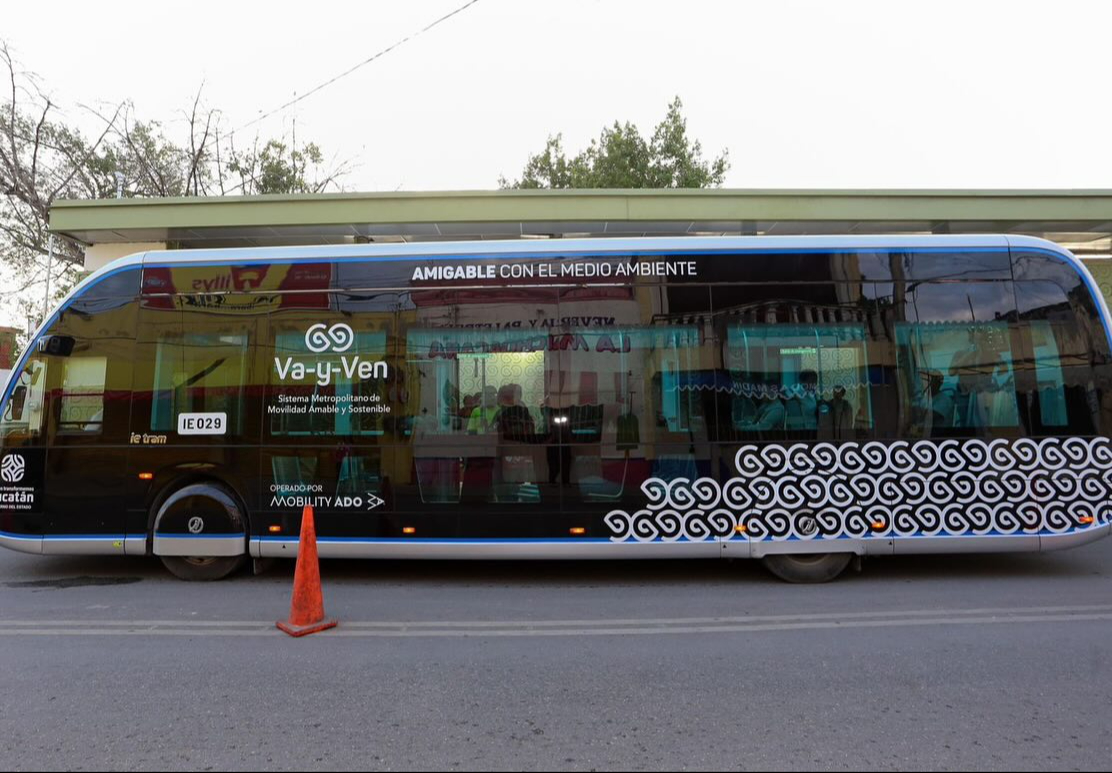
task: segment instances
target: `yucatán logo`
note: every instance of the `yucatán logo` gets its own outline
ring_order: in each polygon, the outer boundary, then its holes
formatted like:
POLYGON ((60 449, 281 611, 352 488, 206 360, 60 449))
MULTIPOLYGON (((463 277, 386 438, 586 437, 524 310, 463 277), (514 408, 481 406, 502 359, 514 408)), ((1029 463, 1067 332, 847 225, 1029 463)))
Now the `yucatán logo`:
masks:
POLYGON ((16 454, 9 454, 4 456, 2 461, 0 461, 0 476, 6 483, 17 483, 23 480, 25 473, 26 467, 24 459, 20 456, 16 454))
POLYGON ((282 380, 291 379, 298 381, 314 378, 319 386, 329 386, 334 376, 342 376, 347 379, 359 379, 386 378, 388 374, 387 362, 366 360, 357 354, 345 354, 356 343, 356 336, 352 328, 343 322, 329 326, 324 323, 317 323, 308 329, 305 336, 305 347, 314 354, 331 354, 340 355, 338 361, 328 359, 300 360, 293 357, 275 357, 275 369, 282 380))

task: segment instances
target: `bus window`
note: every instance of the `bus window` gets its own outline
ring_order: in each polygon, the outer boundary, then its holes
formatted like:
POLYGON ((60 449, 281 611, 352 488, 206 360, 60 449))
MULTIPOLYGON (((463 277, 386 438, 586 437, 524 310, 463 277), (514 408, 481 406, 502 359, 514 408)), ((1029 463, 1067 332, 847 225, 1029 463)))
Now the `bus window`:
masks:
POLYGON ((59 361, 63 368, 58 427, 58 433, 86 433, 101 434, 104 423, 104 402, 106 382, 107 357, 70 357, 59 361))
POLYGON ((239 435, 243 434, 245 392, 249 362, 247 332, 187 332, 159 337, 155 353, 155 369, 151 411, 151 430, 158 432, 177 432, 178 416, 184 413, 226 413, 226 435, 239 435))
POLYGON ((1068 291, 1055 281, 1022 281, 1015 284, 1019 318, 1026 333, 1026 345, 1030 347, 1026 358, 1031 362, 1019 384, 1030 408, 1031 425, 1033 434, 1093 434, 1099 424, 1100 406, 1093 362, 1099 355, 1105 333, 1098 319, 1086 307, 1084 289, 1076 279, 1068 291))
POLYGON ((41 442, 42 422, 44 411, 47 362, 39 355, 35 355, 30 358, 17 379, 10 398, 0 419, 0 434, 6 447, 41 442))
POLYGON ((1036 380, 1036 402, 1040 424, 1049 427, 1063 427, 1068 424, 1066 407, 1065 386, 1061 365, 1062 361, 1050 323, 1045 321, 1033 321, 1029 326, 1036 380))
POLYGON ((911 438, 956 434, 983 434, 987 428, 1018 428, 1020 420, 1016 396, 1009 326, 1006 322, 966 323, 929 322, 925 323, 900 323, 895 326, 899 382, 907 419, 905 429, 911 438))
POLYGON ((731 325, 727 329, 726 363, 733 382, 730 417, 733 430, 743 436, 758 433, 763 437, 777 437, 786 432, 793 436, 827 439, 852 439, 873 425, 864 327, 858 325, 731 325))
POLYGON ((406 380, 419 390, 416 416, 412 417, 412 439, 419 496, 424 503, 451 503, 466 498, 500 503, 535 504, 542 500, 539 482, 544 471, 543 427, 549 416, 546 397, 546 375, 549 371, 549 334, 533 330, 469 328, 465 329, 415 327, 406 331, 406 380))
POLYGON ((387 330, 363 327, 354 322, 316 323, 299 315, 272 316, 273 359, 270 377, 270 397, 267 404, 267 420, 271 435, 281 437, 378 437, 384 434, 386 384, 388 379, 387 330), (313 333, 323 334, 318 345, 313 333))

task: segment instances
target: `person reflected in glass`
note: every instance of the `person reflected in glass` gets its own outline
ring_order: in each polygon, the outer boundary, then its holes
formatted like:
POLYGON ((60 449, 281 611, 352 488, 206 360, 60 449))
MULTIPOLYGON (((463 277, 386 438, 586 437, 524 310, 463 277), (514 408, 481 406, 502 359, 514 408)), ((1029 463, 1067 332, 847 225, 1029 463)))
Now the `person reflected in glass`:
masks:
POLYGON ((498 390, 492 385, 488 385, 483 388, 480 404, 474 408, 467 422, 467 434, 484 434, 494 428, 495 422, 500 409, 498 402, 498 390))
POLYGON ((940 371, 927 371, 927 399, 929 403, 929 411, 927 431, 928 437, 933 429, 949 428, 954 426, 956 403, 954 391, 944 386, 944 377, 940 371))
POLYGON ((832 391, 832 396, 830 400, 824 400, 818 407, 820 433, 821 437, 832 439, 846 439, 854 437, 855 423, 855 412, 853 404, 846 397, 846 387, 837 384, 832 391))
POLYGON ((780 383, 770 381, 760 385, 757 391, 756 398, 758 402, 757 411, 752 421, 744 422, 738 427, 743 431, 765 431, 784 428, 786 415, 784 405, 780 396, 780 383))
POLYGON ((804 370, 799 375, 799 382, 792 390, 790 395, 785 404, 785 428, 789 430, 814 430, 817 426, 817 415, 818 401, 817 397, 818 383, 818 374, 813 370, 804 370))
POLYGON ((525 442, 534 435, 534 425, 532 416, 529 410, 522 402, 523 388, 517 384, 507 384, 498 390, 498 398, 499 410, 496 420, 501 437, 506 440, 525 442))

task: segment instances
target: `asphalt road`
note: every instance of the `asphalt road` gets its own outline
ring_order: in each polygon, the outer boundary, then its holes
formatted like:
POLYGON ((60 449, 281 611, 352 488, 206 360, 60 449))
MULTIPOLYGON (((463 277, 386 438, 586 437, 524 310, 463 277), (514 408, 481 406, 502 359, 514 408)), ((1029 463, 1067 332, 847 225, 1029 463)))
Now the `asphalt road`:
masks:
POLYGON ((749 562, 463 563, 323 562, 326 611, 342 620, 339 629, 302 640, 289 639, 272 627, 288 610, 292 564, 214 584, 188 584, 173 579, 156 560, 34 557, 0 551, 0 765, 7 769, 569 769, 1109 769, 1112 757, 1112 539, 1069 552, 1044 555, 872 558, 861 573, 824 586, 786 586, 749 562))

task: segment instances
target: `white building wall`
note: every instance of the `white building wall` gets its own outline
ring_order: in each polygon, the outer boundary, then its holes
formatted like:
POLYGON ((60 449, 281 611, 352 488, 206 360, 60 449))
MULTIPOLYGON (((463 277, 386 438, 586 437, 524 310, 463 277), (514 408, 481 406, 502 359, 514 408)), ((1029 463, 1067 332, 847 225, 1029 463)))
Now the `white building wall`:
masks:
POLYGON ((166 250, 168 245, 164 242, 129 242, 127 243, 109 243, 88 245, 85 250, 84 266, 86 270, 95 271, 115 259, 136 253, 157 250, 166 250))

